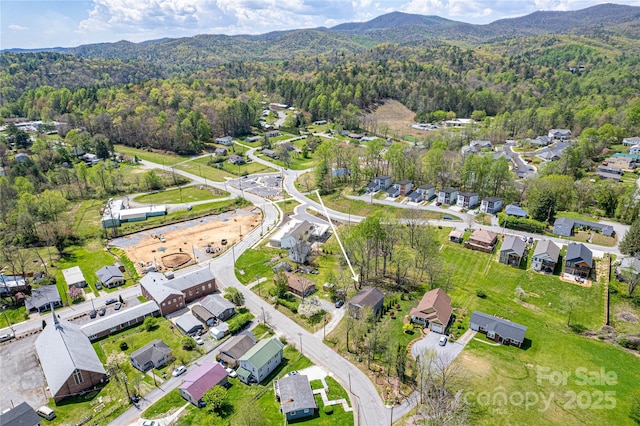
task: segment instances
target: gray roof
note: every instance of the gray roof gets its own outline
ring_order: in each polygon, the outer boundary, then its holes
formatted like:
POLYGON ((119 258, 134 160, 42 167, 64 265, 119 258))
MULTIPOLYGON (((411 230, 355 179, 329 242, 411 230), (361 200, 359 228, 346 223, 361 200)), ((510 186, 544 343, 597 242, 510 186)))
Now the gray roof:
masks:
POLYGON ((488 331, 493 331, 500 336, 518 342, 523 342, 527 327, 516 323, 492 316, 478 311, 474 311, 470 319, 470 324, 476 324, 488 331))
POLYGON ((159 302, 163 301, 172 295, 178 295, 183 296, 183 293, 165 285, 166 282, 169 281, 165 275, 157 272, 150 272, 143 277, 140 281, 141 286, 144 287, 155 301, 159 302))
POLYGON ((458 191, 452 188, 444 188, 440 190, 440 192, 445 193, 451 193, 458 192, 458 191))
POLYGON ((168 353, 171 353, 172 349, 162 341, 157 338, 146 345, 132 353, 130 356, 130 360, 136 360, 137 364, 141 366, 146 364, 150 361, 152 361, 154 365, 160 360, 168 353))
POLYGON ((519 206, 515 204, 510 204, 505 207, 505 214, 508 215, 520 217, 528 217, 528 213, 523 209, 519 206))
POLYGON ((373 307, 379 303, 384 299, 384 293, 376 287, 369 287, 363 289, 348 302, 353 305, 360 306, 369 306, 373 307))
POLYGON ((553 233, 557 235, 564 236, 571 236, 574 225, 574 220, 567 218, 557 218, 554 223, 553 233))
POLYGON ((503 200, 499 197, 491 196, 483 199, 482 201, 493 202, 501 201, 503 200))
POLYGON ((38 356, 51 393, 54 397, 76 369, 106 374, 105 370, 89 340, 82 332, 78 326, 58 317, 53 311, 46 321, 46 326, 36 341, 35 345, 38 356))
POLYGON ((541 256, 541 255, 545 254, 555 262, 559 261, 558 260, 560 251, 560 247, 556 245, 553 241, 549 240, 543 240, 538 242, 534 251, 533 257, 541 256))
POLYGON ((416 189, 428 189, 426 190, 430 189, 435 188, 433 185, 427 184, 423 184, 425 185, 421 185, 416 189))
POLYGON ((411 184, 412 182, 408 180, 402 180, 397 182, 396 183, 396 184, 401 185, 411 184))
POLYGON ((193 287, 204 282, 209 281, 214 279, 213 272, 207 267, 205 267, 200 269, 181 276, 177 276, 166 283, 166 287, 167 286, 176 290, 183 291, 193 287))
POLYGON ((47 285, 39 288, 32 289, 32 293, 30 297, 25 300, 25 303, 27 310, 35 309, 49 303, 56 302, 61 303, 61 298, 57 288, 55 285, 47 285))
POLYGON ((566 262, 574 262, 582 260, 590 266, 594 265, 593 264, 592 253, 584 244, 571 242, 573 243, 569 243, 566 254, 565 259, 566 262))
POLYGON ((640 272, 640 259, 633 257, 629 256, 631 257, 627 257, 623 258, 619 266, 619 270, 623 271, 628 270, 634 271, 636 273, 640 272))
POLYGON ((524 256, 525 247, 526 249, 526 244, 521 238, 511 235, 507 235, 504 239, 503 243, 501 247, 500 252, 512 251, 520 257, 524 256))
POLYGON ((141 317, 159 313, 159 307, 155 301, 150 301, 128 308, 117 311, 110 315, 92 321, 81 326, 80 330, 88 337, 92 336, 130 322, 141 317))
POLYGON ((120 269, 113 265, 109 265, 101 268, 96 272, 98 279, 103 283, 107 283, 113 279, 124 279, 124 275, 120 269))
POLYGON ((252 347, 257 343, 257 341, 251 332, 247 332, 234 336, 228 340, 224 343, 218 348, 220 352, 226 354, 231 357, 237 360, 243 355, 252 347))
POLYGON ((175 320, 175 324, 183 331, 187 333, 191 332, 194 329, 199 328, 203 328, 202 323, 191 314, 187 313, 187 314, 182 315, 175 320))
POLYGON ((277 385, 279 390, 282 412, 286 414, 290 412, 306 409, 316 409, 317 407, 307 375, 291 375, 278 380, 277 385))
POLYGON ((459 198, 460 196, 465 197, 471 197, 476 196, 477 198, 478 194, 477 193, 469 192, 459 192, 458 194, 459 198))
POLYGON ((231 309, 235 309, 235 305, 233 303, 222 297, 217 295, 209 295, 202 299, 200 303, 205 308, 211 313, 217 317, 223 314, 226 310, 231 309))
POLYGON ((207 309, 201 305, 197 304, 196 304, 191 307, 191 309, 192 313, 197 317, 201 318, 205 322, 209 320, 214 318, 214 315, 207 309))
POLYGON ((43 420, 30 405, 23 401, 21 404, 0 415, 0 425, 5 426, 35 426, 40 424, 43 420))

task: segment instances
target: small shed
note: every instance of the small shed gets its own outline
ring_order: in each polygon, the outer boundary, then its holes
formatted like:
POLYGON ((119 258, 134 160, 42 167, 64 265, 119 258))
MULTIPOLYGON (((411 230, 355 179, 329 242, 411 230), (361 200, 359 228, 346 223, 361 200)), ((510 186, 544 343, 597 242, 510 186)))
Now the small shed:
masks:
POLYGON ((453 229, 449 234, 449 240, 456 243, 462 243, 463 241, 463 237, 464 233, 463 232, 456 229, 453 229))
POLYGON ((183 331, 186 335, 191 335, 195 333, 204 328, 201 322, 196 319, 192 314, 184 314, 175 320, 176 326, 183 331))
POLYGON ((222 339, 229 331, 229 327, 227 323, 225 322, 221 322, 209 330, 212 337, 213 337, 218 340, 222 339))
POLYGON ((208 310, 204 307, 198 304, 192 306, 191 311, 194 316, 199 320, 204 323, 208 326, 213 326, 215 322, 215 316, 208 310))

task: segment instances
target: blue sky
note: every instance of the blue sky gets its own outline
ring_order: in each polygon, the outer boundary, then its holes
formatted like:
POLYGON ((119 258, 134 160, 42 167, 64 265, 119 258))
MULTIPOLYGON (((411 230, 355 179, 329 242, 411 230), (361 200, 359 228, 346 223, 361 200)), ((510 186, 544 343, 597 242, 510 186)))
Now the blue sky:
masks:
MULTIPOLYGON (((83 44, 124 40, 136 42, 167 37, 173 38, 206 33, 227 34, 256 34, 279 30, 324 26, 329 27, 345 22, 366 21, 382 14, 394 11, 440 16, 459 21, 482 24, 506 17, 520 16, 539 10, 574 10, 606 2, 595 0, 366 0, 66 0, 0 0, 0 49, 51 47, 58 46, 69 47, 83 44)), ((617 3, 640 6, 640 0, 618 0, 617 3)))

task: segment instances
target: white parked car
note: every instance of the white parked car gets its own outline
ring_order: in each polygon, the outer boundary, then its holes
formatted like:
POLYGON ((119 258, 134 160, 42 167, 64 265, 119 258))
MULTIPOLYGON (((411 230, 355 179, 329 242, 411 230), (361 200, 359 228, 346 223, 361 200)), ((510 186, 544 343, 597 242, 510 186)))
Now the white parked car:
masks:
POLYGON ((447 337, 445 336, 441 336, 441 337, 439 341, 439 345, 441 346, 445 346, 447 342, 447 337))
POLYGON ((237 375, 236 371, 229 367, 227 367, 226 370, 229 376, 233 378, 237 377, 237 375))
POLYGON ((202 345, 204 344, 204 340, 199 336, 195 336, 194 339, 197 344, 198 345, 202 345))
POLYGON ((172 372, 172 374, 175 378, 176 377, 181 375, 187 371, 186 367, 182 365, 178 367, 172 372))

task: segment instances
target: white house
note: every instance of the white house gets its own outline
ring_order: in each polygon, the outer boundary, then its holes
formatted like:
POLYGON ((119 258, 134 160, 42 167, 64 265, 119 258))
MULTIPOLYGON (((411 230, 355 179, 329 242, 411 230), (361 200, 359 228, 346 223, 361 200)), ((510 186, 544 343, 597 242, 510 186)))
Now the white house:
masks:
POLYGON ((635 145, 630 148, 629 153, 635 155, 640 155, 640 145, 635 145))
POLYGON ((87 283, 82 271, 78 265, 73 267, 62 270, 63 276, 70 289, 73 286, 80 288, 86 287, 87 283))
POLYGON ((570 138, 571 136, 571 131, 568 129, 550 129, 548 133, 548 137, 553 139, 560 140, 566 140, 570 138))
POLYGON ((239 362, 240 367, 237 372, 240 380, 246 384, 253 383, 260 383, 281 363, 284 345, 277 337, 272 338, 259 341, 259 342, 240 357, 239 362))
POLYGON ((466 192, 458 193, 456 205, 462 208, 469 209, 474 207, 479 204, 479 195, 475 193, 466 192))
POLYGON ((452 188, 443 188, 445 189, 441 189, 438 193, 438 202, 445 204, 451 205, 456 204, 458 195, 458 191, 452 188))

